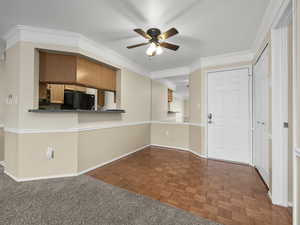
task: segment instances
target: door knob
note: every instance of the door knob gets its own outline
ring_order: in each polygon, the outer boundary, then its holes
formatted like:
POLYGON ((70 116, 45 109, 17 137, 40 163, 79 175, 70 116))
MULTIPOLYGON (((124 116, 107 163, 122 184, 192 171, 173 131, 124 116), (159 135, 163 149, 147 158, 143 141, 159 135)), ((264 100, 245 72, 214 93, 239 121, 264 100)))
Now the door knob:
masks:
POLYGON ((208 123, 211 124, 212 122, 212 113, 209 113, 208 116, 208 123))

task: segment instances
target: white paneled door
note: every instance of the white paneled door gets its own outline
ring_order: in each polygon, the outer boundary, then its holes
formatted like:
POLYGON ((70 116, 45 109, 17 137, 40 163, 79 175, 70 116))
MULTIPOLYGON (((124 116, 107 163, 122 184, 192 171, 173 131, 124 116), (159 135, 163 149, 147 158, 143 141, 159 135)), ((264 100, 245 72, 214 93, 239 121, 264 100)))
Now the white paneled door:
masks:
POLYGON ((250 125, 251 121, 250 112, 250 82, 249 71, 248 67, 243 69, 238 69, 225 71, 211 72, 207 73, 208 91, 208 131, 208 157, 211 158, 249 164, 251 163, 251 138, 250 125))
POLYGON ((254 129, 253 138, 254 160, 254 164, 257 169, 267 185, 269 186, 269 161, 270 159, 268 141, 268 128, 267 124, 268 112, 268 83, 269 63, 268 61, 269 47, 267 47, 262 54, 257 62, 254 66, 253 71, 253 88, 254 86, 253 95, 253 110, 254 114, 253 125, 254 129))

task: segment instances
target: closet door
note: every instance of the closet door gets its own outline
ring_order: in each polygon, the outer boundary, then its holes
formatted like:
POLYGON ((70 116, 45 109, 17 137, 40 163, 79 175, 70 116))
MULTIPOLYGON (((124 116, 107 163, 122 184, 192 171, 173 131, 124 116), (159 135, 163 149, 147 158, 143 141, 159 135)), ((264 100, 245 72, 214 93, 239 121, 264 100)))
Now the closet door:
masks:
POLYGON ((269 86, 268 88, 269 62, 269 47, 267 47, 262 54, 257 62, 254 66, 253 77, 253 84, 254 88, 253 92, 254 96, 253 101, 254 119, 253 117, 254 125, 253 123, 254 131, 253 137, 254 157, 254 164, 257 169, 265 182, 269 186, 270 179, 269 168, 270 153, 269 150, 268 138, 269 134, 268 129, 268 109, 269 99, 268 94, 269 86))

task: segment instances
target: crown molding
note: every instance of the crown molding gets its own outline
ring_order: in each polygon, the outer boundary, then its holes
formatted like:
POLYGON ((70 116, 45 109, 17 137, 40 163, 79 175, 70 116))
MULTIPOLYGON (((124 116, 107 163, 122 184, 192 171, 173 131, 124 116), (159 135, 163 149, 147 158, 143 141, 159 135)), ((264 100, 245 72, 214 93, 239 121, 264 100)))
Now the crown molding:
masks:
POLYGON ((250 62, 252 61, 254 57, 254 53, 250 50, 246 50, 246 51, 235 52, 231 53, 208 57, 203 57, 197 60, 189 66, 185 67, 180 67, 172 69, 165 70, 153 72, 150 73, 150 77, 153 79, 161 79, 176 76, 188 75, 195 71, 200 70, 198 69, 204 68, 223 65, 228 65, 236 63, 245 62, 250 62))
MULTIPOLYGON (((153 79, 161 79, 176 76, 188 75, 193 72, 201 68, 212 66, 223 65, 246 61, 251 61, 253 58, 253 54, 250 50, 208 57, 203 57, 198 59, 188 66, 150 72, 141 66, 133 62, 127 58, 108 48, 99 43, 88 38, 78 33, 66 31, 35 27, 29 26, 17 25, 3 36, 3 38, 6 42, 6 49, 7 49, 19 42, 29 42, 41 44, 46 44, 61 45, 78 49, 78 51, 85 51, 97 56, 104 62, 118 68, 126 68, 141 75, 147 76, 153 79)), ((168 85, 174 89, 173 85, 168 85)))
POLYGON ((257 52, 261 46, 264 40, 268 33, 281 17, 288 5, 290 4, 291 0, 271 0, 267 8, 258 31, 254 42, 252 48, 254 52, 257 52))
POLYGON ((201 63, 199 68, 203 68, 222 65, 227 65, 241 62, 245 62, 252 61, 254 56, 254 53, 250 50, 245 50, 247 51, 232 52, 234 53, 225 54, 214 56, 201 58, 201 63))
POLYGON ((176 90, 176 85, 172 82, 166 79, 160 79, 156 81, 158 81, 158 82, 164 85, 170 89, 174 90, 172 91, 176 90))
POLYGON ((59 30, 49 29, 29 26, 17 25, 4 35, 3 38, 6 42, 6 50, 19 42, 29 42, 41 44, 46 44, 61 45, 75 48, 79 51, 86 51, 99 57, 102 61, 115 67, 121 68, 124 67, 129 69, 137 73, 145 76, 149 76, 150 72, 144 68, 116 52, 88 38, 83 35, 77 33, 59 30))
POLYGON ((150 73, 150 77, 153 79, 160 79, 170 77, 176 76, 189 75, 190 73, 190 68, 188 67, 178 67, 178 68, 162 70, 160 71, 155 71, 150 73))

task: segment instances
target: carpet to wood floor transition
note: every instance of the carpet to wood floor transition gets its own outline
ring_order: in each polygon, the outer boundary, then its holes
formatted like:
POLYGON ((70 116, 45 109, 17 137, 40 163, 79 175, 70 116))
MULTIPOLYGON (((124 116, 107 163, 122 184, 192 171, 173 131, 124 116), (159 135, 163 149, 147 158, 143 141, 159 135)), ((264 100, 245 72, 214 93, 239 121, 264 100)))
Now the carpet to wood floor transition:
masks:
POLYGON ((76 177, 17 183, 3 173, 3 167, 0 167, 0 224, 5 225, 105 225, 190 225, 218 225, 217 223, 209 221, 193 215, 183 210, 168 206, 150 198, 137 194, 125 190, 84 175, 76 177))

